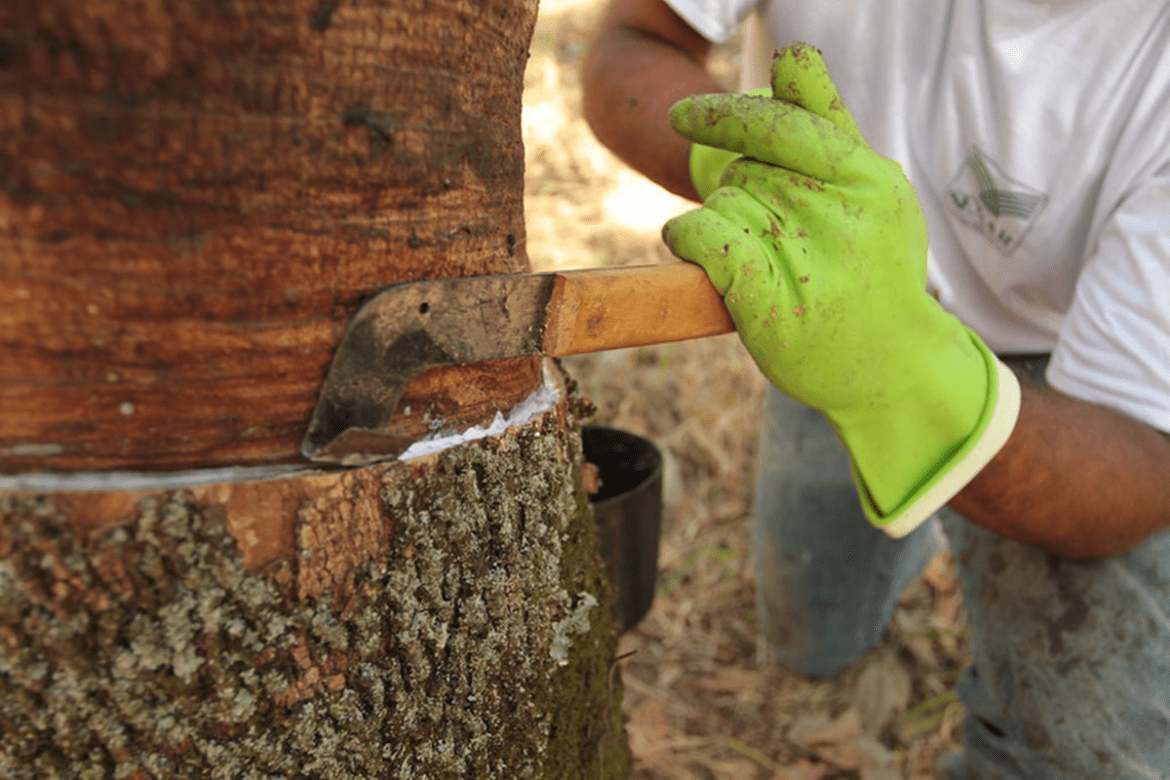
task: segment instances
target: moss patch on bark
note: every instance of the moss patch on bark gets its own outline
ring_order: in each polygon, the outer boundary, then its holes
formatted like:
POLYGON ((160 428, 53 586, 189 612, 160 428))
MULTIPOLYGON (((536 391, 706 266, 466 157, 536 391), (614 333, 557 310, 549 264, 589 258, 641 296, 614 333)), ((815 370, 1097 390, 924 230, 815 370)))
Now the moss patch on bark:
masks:
MULTIPOLYGON (((608 587, 596 551, 591 517, 579 481, 579 439, 561 415, 551 414, 513 434, 463 446, 413 464, 376 469, 383 521, 393 530, 375 557, 354 566, 343 592, 297 593, 298 561, 284 561, 260 573, 249 572, 218 508, 202 505, 185 491, 163 492, 140 501, 136 521, 80 538, 51 496, 0 496, 0 767, 0 776, 14 778, 333 778, 626 777, 630 760, 622 725, 608 587), (557 637, 568 646, 563 660, 555 651, 557 637)), ((298 557, 312 557, 313 549, 302 544, 298 557)))

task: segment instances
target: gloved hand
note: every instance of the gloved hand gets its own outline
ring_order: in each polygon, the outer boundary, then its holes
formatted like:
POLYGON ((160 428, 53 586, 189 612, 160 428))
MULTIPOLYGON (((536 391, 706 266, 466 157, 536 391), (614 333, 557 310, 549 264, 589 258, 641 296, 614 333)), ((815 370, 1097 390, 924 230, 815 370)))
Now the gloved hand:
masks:
POLYGON ((896 162, 882 158, 866 144, 831 80, 816 48, 794 43, 773 59, 772 96, 706 95, 685 99, 671 109, 671 125, 688 140, 744 155, 726 165, 717 188, 700 207, 665 224, 663 238, 677 257, 700 264, 723 296, 743 341, 768 380, 790 397, 823 411, 848 449, 864 509, 870 521, 894 537, 909 533, 970 481, 1006 442, 1018 413, 1019 389, 1015 379, 980 340, 926 293, 927 232, 915 192, 896 162))
MULTIPOLYGON (((689 161, 689 172, 692 183, 701 199, 705 200, 719 186, 722 174, 730 162, 741 157, 740 153, 693 142, 690 150, 689 161)), ((772 91, 769 87, 748 91, 747 95, 771 97, 772 91)))

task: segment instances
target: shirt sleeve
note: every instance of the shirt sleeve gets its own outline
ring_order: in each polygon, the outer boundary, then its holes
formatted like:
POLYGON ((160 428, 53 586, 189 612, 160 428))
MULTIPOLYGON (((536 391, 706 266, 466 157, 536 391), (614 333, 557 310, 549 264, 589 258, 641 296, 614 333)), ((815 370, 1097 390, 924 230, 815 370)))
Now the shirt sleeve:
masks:
POLYGON ((1081 271, 1071 307, 1063 323, 1047 374, 1049 384, 1066 394, 1116 409, 1163 432, 1170 432, 1170 164, 1165 165, 1137 191, 1125 199, 1103 228, 1097 251, 1081 271))
POLYGON ((710 41, 716 43, 721 43, 728 40, 746 16, 759 4, 760 0, 665 0, 669 6, 695 30, 710 41))

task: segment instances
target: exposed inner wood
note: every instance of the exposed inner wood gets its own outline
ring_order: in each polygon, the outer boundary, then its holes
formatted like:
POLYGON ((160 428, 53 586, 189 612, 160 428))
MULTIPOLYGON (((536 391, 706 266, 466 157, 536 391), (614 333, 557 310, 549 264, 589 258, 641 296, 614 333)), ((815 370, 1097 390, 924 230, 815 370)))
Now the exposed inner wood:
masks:
POLYGON ((460 430, 493 418, 497 412, 505 414, 539 387, 543 379, 541 357, 523 357, 454 366, 443 366, 430 369, 408 385, 395 411, 395 426, 400 430, 420 438, 434 431, 460 430))

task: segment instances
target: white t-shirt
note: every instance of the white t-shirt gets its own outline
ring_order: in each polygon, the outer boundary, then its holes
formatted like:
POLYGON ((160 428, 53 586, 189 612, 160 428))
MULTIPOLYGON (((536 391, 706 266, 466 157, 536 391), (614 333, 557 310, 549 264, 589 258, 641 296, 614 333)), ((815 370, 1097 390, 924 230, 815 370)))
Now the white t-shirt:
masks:
POLYGON ((799 39, 818 47, 867 140, 879 153, 899 161, 917 190, 930 230, 930 284, 940 301, 1002 354, 1052 352, 1048 382, 1066 393, 1118 409, 1161 430, 1170 432, 1170 3, 1163 0, 868 0, 822 2, 767 0, 667 0, 681 16, 709 40, 724 41, 758 5, 760 12, 745 34, 744 87, 766 86, 773 47, 799 39))

